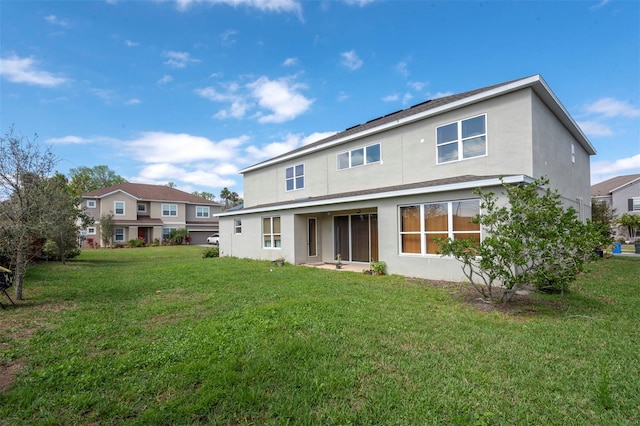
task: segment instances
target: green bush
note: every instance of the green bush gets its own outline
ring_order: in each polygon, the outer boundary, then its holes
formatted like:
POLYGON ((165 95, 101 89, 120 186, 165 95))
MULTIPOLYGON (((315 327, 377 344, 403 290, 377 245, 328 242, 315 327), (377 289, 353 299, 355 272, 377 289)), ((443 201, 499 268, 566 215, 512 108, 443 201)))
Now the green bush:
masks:
MULTIPOLYGON (((60 251, 58 246, 56 242, 48 238, 42 247, 42 253, 46 259, 55 260, 61 260, 60 251)), ((67 249, 65 252, 65 259, 71 259, 76 257, 81 253, 80 249, 77 245, 67 249)))
POLYGON ((142 239, 132 239, 128 241, 126 246, 130 248, 132 248, 145 247, 146 245, 145 241, 142 239))
POLYGON ((217 247, 212 247, 205 249, 202 256, 204 258, 212 258, 219 257, 219 248, 217 247))

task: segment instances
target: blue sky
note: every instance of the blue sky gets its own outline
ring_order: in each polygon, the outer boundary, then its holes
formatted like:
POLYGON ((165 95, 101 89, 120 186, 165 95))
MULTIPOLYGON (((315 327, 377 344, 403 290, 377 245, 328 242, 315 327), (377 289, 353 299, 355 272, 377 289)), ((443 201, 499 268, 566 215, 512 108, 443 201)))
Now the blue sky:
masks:
POLYGON ((66 175, 70 168, 105 164, 131 182, 166 184, 171 181, 184 191, 207 191, 218 195, 224 186, 243 195, 242 179, 237 170, 349 127, 435 97, 464 91, 540 73, 598 150, 592 161, 592 184, 616 175, 640 173, 640 1, 490 2, 231 0, 128 1, 1 1, 0 6, 0 117, 2 134, 12 126, 27 137, 37 133, 39 143, 50 144, 59 161, 58 170, 66 175))

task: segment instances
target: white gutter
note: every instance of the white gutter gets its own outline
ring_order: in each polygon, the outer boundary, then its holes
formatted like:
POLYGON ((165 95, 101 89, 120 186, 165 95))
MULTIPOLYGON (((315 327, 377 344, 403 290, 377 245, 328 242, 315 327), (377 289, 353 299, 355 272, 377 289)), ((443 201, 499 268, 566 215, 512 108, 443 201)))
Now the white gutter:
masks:
POLYGON ((525 175, 506 176, 501 180, 498 178, 494 178, 449 184, 427 187, 414 188, 370 194, 365 194, 335 199, 326 199, 303 202, 284 204, 273 206, 251 208, 225 213, 219 213, 214 217, 223 217, 275 211, 341 204, 379 199, 385 199, 397 197, 453 191, 479 188, 477 187, 500 186, 503 182, 508 184, 523 183, 531 184, 535 179, 525 175))

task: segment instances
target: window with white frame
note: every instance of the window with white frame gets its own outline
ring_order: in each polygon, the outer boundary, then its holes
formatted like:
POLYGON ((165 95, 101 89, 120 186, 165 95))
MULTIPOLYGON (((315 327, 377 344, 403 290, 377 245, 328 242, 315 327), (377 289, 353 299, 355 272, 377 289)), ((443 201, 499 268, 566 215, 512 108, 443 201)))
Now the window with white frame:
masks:
POLYGON ((95 235, 96 233, 96 228, 94 227, 88 227, 87 230, 87 235, 95 235))
POLYGON ((87 208, 95 208, 96 206, 96 201, 94 200, 87 200, 87 208))
POLYGON ((452 162, 486 155, 487 149, 486 114, 477 116, 436 127, 437 164, 452 162))
POLYGON ((281 228, 280 217, 275 216, 273 217, 263 217, 263 248, 281 248, 281 228))
POLYGON ((117 228, 115 229, 114 240, 116 242, 124 242, 125 240, 125 232, 124 228, 117 228))
POLYGON ((147 212, 147 208, 146 204, 140 203, 138 204, 137 205, 137 209, 138 213, 145 213, 147 212))
POLYGON ((234 233, 237 234, 241 234, 242 232, 242 223, 241 219, 235 219, 234 222, 234 233))
POLYGON ((163 228, 162 232, 162 236, 163 240, 167 240, 169 239, 172 232, 177 230, 177 228, 163 228))
POLYGON ((210 207, 208 206, 196 206, 196 217, 199 218, 209 218, 210 216, 210 207))
POLYGON ((380 163, 381 153, 380 143, 358 148, 345 152, 337 154, 337 169, 339 170, 371 164, 380 163))
POLYGON ((162 216, 176 217, 178 214, 178 208, 176 204, 162 204, 162 216))
POLYGON ((298 165, 286 168, 285 172, 286 184, 286 191, 291 191, 304 188, 304 164, 298 164, 298 165))
POLYGON ((403 206, 399 207, 400 221, 400 251, 404 254, 437 254, 439 248, 435 238, 472 239, 479 243, 481 238, 480 225, 471 222, 481 210, 479 200, 464 200, 462 201, 454 201, 403 206))
POLYGON ((640 211, 640 198, 633 198, 631 204, 631 210, 634 211, 640 211))
POLYGON ((114 214, 117 215, 124 215, 125 213, 125 202, 121 201, 115 201, 114 204, 114 214))

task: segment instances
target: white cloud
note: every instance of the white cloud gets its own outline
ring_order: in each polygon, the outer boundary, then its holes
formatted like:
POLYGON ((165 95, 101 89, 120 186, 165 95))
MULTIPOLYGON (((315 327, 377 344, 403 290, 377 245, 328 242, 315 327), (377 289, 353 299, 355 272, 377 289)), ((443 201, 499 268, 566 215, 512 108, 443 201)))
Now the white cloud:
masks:
POLYGON ((127 47, 134 47, 139 45, 141 43, 137 42, 134 42, 129 40, 125 40, 125 42, 124 42, 127 47))
POLYGON ((169 83, 172 81, 173 81, 173 77, 169 75, 163 75, 163 77, 158 80, 156 84, 161 85, 169 83))
POLYGON ((60 145, 73 144, 85 144, 93 142, 91 139, 84 138, 79 136, 71 135, 58 138, 51 138, 45 141, 48 143, 60 145))
POLYGON ((305 97, 298 92, 303 86, 288 79, 271 80, 266 77, 262 77, 247 86, 252 90, 252 94, 262 108, 269 110, 272 113, 265 115, 261 115, 259 119, 260 123, 279 123, 291 120, 308 110, 314 100, 305 97))
POLYGON ((239 119, 243 118, 251 107, 250 103, 241 95, 238 93, 239 87, 237 84, 233 83, 225 86, 226 92, 224 93, 220 92, 212 87, 208 87, 194 90, 198 95, 214 102, 219 102, 230 103, 230 108, 219 110, 214 116, 214 118, 222 119, 233 118, 239 119))
POLYGON ((52 14, 44 17, 45 20, 49 23, 53 25, 66 26, 64 27, 68 26, 68 22, 61 20, 55 15, 52 14))
POLYGON ((415 91, 422 91, 427 85, 427 83, 423 82, 415 81, 413 82, 408 82, 407 85, 410 88, 415 91))
POLYGON ((186 52, 170 51, 166 51, 162 53, 164 57, 169 58, 163 63, 175 68, 185 68, 188 64, 193 63, 197 63, 201 61, 197 59, 191 58, 190 53, 186 52))
POLYGON ((164 163, 167 159, 171 159, 172 164, 176 164, 210 160, 227 161, 237 157, 237 148, 248 139, 248 136, 226 139, 216 142, 204 137, 196 136, 183 133, 149 132, 144 132, 136 139, 124 142, 125 147, 135 159, 147 163, 164 163))
POLYGON ((612 161, 605 160, 593 162, 591 165, 591 176, 592 184, 620 175, 638 173, 640 172, 640 154, 635 155, 630 157, 622 158, 612 161))
POLYGON ((179 10, 185 10, 193 4, 196 3, 223 4, 235 7, 240 6, 244 6, 268 12, 292 12, 301 15, 301 6, 297 1, 293 0, 176 0, 179 10))
POLYGON ((395 67, 397 72, 401 75, 405 77, 408 77, 409 73, 408 68, 407 70, 408 64, 405 62, 400 62, 395 67))
POLYGON ((413 95, 412 94, 407 92, 403 96, 402 103, 405 104, 409 103, 413 97, 413 95))
POLYGON ((594 5, 589 8, 591 10, 595 10, 600 8, 603 7, 611 1, 609 0, 601 0, 600 2, 594 5))
POLYGON ((299 61, 298 60, 297 58, 288 58, 283 62, 283 66, 293 66, 297 65, 299 61))
POLYGON ((141 101, 140 100, 136 98, 133 98, 125 102, 126 105, 136 105, 141 103, 141 101))
POLYGON ((344 0, 346 4, 350 5, 354 5, 358 6, 363 7, 369 4, 374 2, 376 0, 344 0))
POLYGON ((349 100, 349 96, 346 92, 342 91, 338 93, 337 100, 338 102, 342 102, 347 100, 348 98, 349 100))
POLYGON ((640 117, 640 110, 626 101, 620 101, 609 97, 605 97, 585 106, 585 109, 588 113, 601 115, 605 117, 628 117, 626 118, 640 117))
POLYGON ((345 52, 341 53, 342 61, 343 65, 351 70, 356 70, 362 66, 363 62, 358 56, 355 50, 345 52))
POLYGON ((13 55, 5 58, 0 58, 0 75, 12 82, 17 83, 23 83, 33 85, 49 87, 54 87, 66 83, 69 79, 57 77, 46 71, 42 71, 35 68, 35 61, 31 58, 23 58, 13 55))
POLYGON ((393 94, 391 94, 384 97, 381 99, 385 102, 394 102, 398 100, 399 98, 399 94, 395 93, 393 94))
POLYGON ((333 135, 337 132, 316 132, 304 137, 300 134, 287 134, 282 141, 273 142, 263 146, 257 146, 253 145, 246 148, 246 151, 255 162, 274 157, 325 138, 333 135))
POLYGON ((223 45, 230 45, 235 44, 236 40, 235 41, 234 37, 238 32, 235 30, 229 29, 231 30, 227 30, 220 34, 220 38, 222 42, 223 45))
POLYGON ((577 123, 582 130, 587 136, 592 137, 605 137, 614 135, 613 130, 607 125, 603 123, 595 121, 581 121, 577 123))
POLYGON ((428 94, 428 95, 431 99, 435 99, 442 98, 444 97, 453 95, 455 93, 448 91, 444 92, 437 92, 433 94, 428 94))

